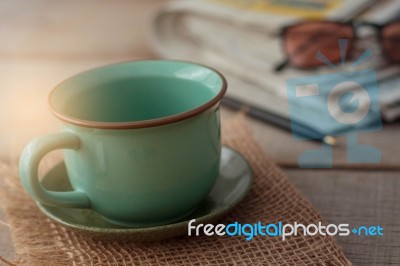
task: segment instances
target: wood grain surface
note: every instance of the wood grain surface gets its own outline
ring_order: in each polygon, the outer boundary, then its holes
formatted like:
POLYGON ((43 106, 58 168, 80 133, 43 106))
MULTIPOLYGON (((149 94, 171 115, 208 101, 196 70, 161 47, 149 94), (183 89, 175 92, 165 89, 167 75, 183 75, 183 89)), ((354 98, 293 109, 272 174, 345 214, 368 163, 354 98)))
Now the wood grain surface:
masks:
POLYGON ((310 171, 290 170, 286 171, 291 181, 296 184, 309 199, 327 221, 335 224, 346 223, 350 224, 351 228, 361 226, 375 226, 379 225, 383 228, 383 236, 356 236, 352 234, 347 237, 336 237, 342 247, 347 258, 355 265, 400 265, 400 204, 400 195, 398 191, 400 184, 400 172, 342 171, 310 171))

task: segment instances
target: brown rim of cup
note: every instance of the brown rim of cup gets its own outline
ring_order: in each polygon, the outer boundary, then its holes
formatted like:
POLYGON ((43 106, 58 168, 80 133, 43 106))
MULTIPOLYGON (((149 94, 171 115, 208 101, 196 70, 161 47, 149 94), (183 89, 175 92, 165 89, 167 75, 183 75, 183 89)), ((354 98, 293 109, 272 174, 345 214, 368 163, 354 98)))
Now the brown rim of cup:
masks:
POLYGON ((64 82, 74 77, 74 75, 59 84, 49 93, 48 100, 51 111, 58 119, 67 123, 83 127, 106 129, 132 129, 154 127, 174 123, 193 117, 209 109, 220 102, 224 95, 227 89, 227 83, 225 77, 218 71, 212 68, 202 64, 182 60, 154 59, 143 59, 141 60, 134 60, 105 65, 87 70, 76 75, 93 71, 100 68, 132 62, 153 61, 166 61, 187 63, 197 65, 208 69, 216 73, 221 78, 222 84, 218 94, 210 100, 202 105, 191 110, 173 115, 160 118, 140 121, 124 122, 99 122, 80 119, 68 116, 57 111, 51 103, 51 97, 55 90, 64 82))

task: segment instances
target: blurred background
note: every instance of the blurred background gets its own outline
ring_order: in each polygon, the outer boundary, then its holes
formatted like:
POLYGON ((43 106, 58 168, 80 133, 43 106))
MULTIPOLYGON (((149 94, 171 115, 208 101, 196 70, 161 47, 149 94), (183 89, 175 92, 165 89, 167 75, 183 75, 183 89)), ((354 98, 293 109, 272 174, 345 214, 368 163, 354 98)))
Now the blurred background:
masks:
POLYGON ((105 1, 49 1, 45 0, 23 1, 6 1, 0 1, 0 73, 1 77, 0 98, 0 155, 2 159, 17 158, 22 148, 32 137, 41 135, 57 130, 57 122, 49 112, 47 97, 52 88, 70 76, 91 68, 111 63, 142 58, 155 57, 150 46, 152 20, 159 5, 166 1, 119 1, 115 2, 105 1))

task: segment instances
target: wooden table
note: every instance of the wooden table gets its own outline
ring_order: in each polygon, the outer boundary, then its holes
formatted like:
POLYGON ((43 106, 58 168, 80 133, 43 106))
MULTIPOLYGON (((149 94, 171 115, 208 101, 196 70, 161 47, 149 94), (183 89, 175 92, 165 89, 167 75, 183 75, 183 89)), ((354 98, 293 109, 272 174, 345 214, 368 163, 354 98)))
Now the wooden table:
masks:
MULTIPOLYGON (((49 114, 47 106, 47 94, 55 85, 67 77, 86 69, 110 63, 140 58, 153 57, 150 30, 152 16, 165 1, 133 1, 127 0, 115 2, 105 1, 56 1, 44 0, 18 1, 0 1, 0 68, 1 78, 0 119, 2 126, 0 133, 0 158, 4 161, 16 160, 24 144, 34 136, 58 130, 56 120, 49 114)), ((345 142, 334 149, 334 162, 339 168, 324 170, 306 170, 296 168, 297 157, 303 150, 319 147, 316 143, 294 141, 289 134, 273 127, 250 119, 249 124, 256 138, 267 154, 279 163, 288 167, 284 170, 292 180, 329 223, 348 223, 352 225, 379 225, 384 227, 384 237, 337 237, 347 257, 356 265, 400 265, 400 194, 396 192, 400 185, 400 178, 398 168, 400 164, 399 124, 387 125, 380 132, 365 134, 360 137, 361 142, 371 144, 381 149, 383 155, 381 169, 350 168, 347 164, 345 142)), ((12 244, 7 227, 0 225, 0 255, 10 260, 13 256, 12 244)), ((223 120, 229 118, 233 113, 223 108, 223 120)))

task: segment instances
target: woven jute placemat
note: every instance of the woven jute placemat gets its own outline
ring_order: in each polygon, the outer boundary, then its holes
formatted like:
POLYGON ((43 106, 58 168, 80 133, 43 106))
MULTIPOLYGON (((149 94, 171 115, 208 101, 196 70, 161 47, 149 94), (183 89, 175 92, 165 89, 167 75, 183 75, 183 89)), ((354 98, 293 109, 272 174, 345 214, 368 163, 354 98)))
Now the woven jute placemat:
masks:
MULTIPOLYGON (((92 239, 63 227, 47 218, 39 211, 32 199, 28 197, 20 185, 16 167, 3 164, 0 169, 1 186, 0 193, 0 206, 5 212, 15 246, 16 258, 13 263, 19 265, 186 265, 291 265, 351 265, 331 236, 308 236, 301 235, 289 237, 285 242, 279 237, 258 236, 249 241, 242 237, 215 236, 183 237, 159 242, 143 243, 121 242, 104 242, 92 239)), ((305 224, 316 223, 323 221, 318 213, 303 196, 289 181, 283 172, 263 153, 246 128, 244 116, 240 115, 223 124, 223 142, 243 154, 251 164, 255 177, 252 189, 242 202, 219 222, 225 224, 237 221, 241 223, 256 223, 260 221, 266 223, 279 221, 290 223, 296 222, 305 224)))

